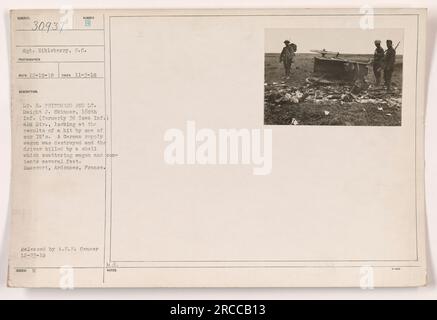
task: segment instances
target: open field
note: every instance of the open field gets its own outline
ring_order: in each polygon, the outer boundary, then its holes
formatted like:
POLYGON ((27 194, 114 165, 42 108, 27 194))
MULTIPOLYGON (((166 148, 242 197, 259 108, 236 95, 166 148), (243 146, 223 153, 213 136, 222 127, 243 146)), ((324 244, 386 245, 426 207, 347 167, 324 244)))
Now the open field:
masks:
MULTIPOLYGON (((372 68, 370 67, 366 82, 370 87, 357 94, 351 94, 352 98, 347 100, 354 83, 327 82, 314 84, 306 80, 313 77, 313 61, 316 54, 297 54, 292 69, 292 76, 288 79, 284 79, 284 71, 283 66, 279 61, 279 54, 266 53, 265 58, 265 109, 264 120, 266 125, 287 125, 291 124, 308 125, 344 125, 367 126, 401 126, 401 99, 402 77, 402 56, 398 56, 392 80, 394 91, 388 94, 381 88, 375 88, 372 68), (287 98, 296 95, 300 97, 303 93, 303 98, 299 98, 299 102, 287 98)), ((341 55, 342 58, 367 62, 373 55, 341 55)))

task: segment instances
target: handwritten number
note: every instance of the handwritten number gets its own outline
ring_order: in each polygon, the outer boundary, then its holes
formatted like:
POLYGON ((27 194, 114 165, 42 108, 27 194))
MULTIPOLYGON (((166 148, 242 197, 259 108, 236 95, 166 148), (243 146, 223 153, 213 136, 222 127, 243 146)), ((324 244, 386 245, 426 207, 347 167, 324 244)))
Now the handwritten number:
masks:
POLYGON ((64 23, 60 23, 53 21, 39 21, 35 20, 33 23, 32 31, 44 31, 48 33, 48 32, 53 31, 63 31, 64 23))

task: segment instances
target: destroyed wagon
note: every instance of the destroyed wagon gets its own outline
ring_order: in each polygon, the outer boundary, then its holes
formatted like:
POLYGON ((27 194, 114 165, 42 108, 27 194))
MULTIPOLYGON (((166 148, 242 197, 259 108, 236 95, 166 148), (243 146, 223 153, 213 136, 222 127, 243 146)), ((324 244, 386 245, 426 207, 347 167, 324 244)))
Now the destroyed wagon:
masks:
POLYGON ((340 57, 338 52, 332 52, 324 50, 312 50, 312 52, 316 52, 322 55, 314 57, 314 74, 321 75, 325 78, 340 80, 350 81, 361 80, 368 74, 368 69, 369 63, 356 61, 351 60, 340 57), (334 54, 334 56, 330 57, 325 56, 328 54, 334 54))

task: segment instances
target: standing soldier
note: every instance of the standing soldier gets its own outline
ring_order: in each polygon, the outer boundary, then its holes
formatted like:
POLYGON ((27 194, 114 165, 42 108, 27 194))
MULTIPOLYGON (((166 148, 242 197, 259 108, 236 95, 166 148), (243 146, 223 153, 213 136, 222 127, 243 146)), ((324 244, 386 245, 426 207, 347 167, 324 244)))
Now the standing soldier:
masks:
POLYGON ((379 86, 381 82, 381 77, 383 68, 384 56, 385 55, 384 50, 381 46, 381 41, 379 40, 375 40, 375 46, 376 46, 374 54, 373 63, 373 70, 376 82, 376 85, 379 86))
POLYGON ((282 62, 284 66, 286 79, 289 79, 291 71, 291 67, 294 57, 294 50, 292 46, 290 45, 290 41, 286 40, 284 42, 285 46, 282 50, 280 57, 280 63, 282 62))
POLYGON ((392 40, 387 40, 387 49, 385 53, 384 62, 384 77, 385 85, 388 91, 392 90, 391 89, 391 81, 394 68, 396 53, 395 48, 394 50, 392 40))

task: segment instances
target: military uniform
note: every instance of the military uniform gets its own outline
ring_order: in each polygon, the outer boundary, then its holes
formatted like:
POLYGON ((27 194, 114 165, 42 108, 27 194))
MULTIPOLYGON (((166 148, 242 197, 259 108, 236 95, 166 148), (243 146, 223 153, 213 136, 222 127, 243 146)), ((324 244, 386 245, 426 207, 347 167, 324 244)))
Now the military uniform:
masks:
POLYGON ((289 77, 291 73, 291 67, 293 60, 294 62, 295 51, 293 46, 288 44, 290 44, 290 42, 288 41, 283 41, 286 45, 282 50, 280 57, 280 62, 282 62, 284 66, 285 72, 285 77, 289 77))
POLYGON ((387 88, 389 91, 391 88, 392 76, 394 68, 396 52, 394 48, 390 47, 386 50, 384 61, 384 81, 387 88))
POLYGON ((374 53, 373 64, 373 70, 376 82, 376 85, 379 85, 381 82, 382 71, 384 66, 384 57, 385 55, 384 50, 381 46, 377 46, 374 53))

